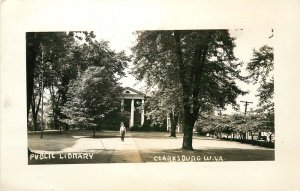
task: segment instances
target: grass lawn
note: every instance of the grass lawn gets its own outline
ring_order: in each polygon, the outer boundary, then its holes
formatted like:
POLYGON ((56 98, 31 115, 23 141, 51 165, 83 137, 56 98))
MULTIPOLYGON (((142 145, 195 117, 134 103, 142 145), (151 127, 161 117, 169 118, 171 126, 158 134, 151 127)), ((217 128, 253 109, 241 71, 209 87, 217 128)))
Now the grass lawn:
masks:
POLYGON ((261 161, 274 160, 275 156, 274 149, 269 149, 261 147, 235 142, 220 140, 207 137, 194 136, 193 143, 194 150, 190 151, 180 149, 182 144, 182 134, 177 134, 177 138, 169 138, 169 132, 128 132, 125 138, 125 142, 121 142, 118 131, 98 131, 95 138, 91 137, 92 131, 75 131, 60 132, 44 132, 44 139, 40 139, 40 134, 28 133, 28 147, 37 154, 29 156, 28 161, 29 164, 66 164, 89 163, 113 163, 158 162, 190 162, 235 161, 261 161))
POLYGON ((222 149, 200 150, 196 150, 190 151, 179 149, 170 149, 168 150, 155 150, 144 152, 142 151, 141 153, 144 161, 149 162, 210 162, 239 161, 263 161, 274 160, 274 150, 263 150, 241 149, 222 149))

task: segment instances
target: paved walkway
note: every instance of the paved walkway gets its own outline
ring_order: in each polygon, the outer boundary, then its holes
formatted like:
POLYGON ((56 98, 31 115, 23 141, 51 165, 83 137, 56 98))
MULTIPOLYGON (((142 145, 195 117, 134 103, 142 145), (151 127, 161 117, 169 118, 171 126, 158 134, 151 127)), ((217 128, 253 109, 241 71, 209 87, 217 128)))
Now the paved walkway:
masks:
MULTIPOLYGON (((114 145, 117 147, 113 148, 113 149, 112 158, 111 156, 110 162, 114 163, 125 162, 143 162, 140 152, 140 150, 134 139, 132 137, 131 133, 127 133, 125 138, 124 142, 117 138, 117 144, 114 145)), ((110 145, 109 142, 110 141, 104 141, 104 145, 110 145)))

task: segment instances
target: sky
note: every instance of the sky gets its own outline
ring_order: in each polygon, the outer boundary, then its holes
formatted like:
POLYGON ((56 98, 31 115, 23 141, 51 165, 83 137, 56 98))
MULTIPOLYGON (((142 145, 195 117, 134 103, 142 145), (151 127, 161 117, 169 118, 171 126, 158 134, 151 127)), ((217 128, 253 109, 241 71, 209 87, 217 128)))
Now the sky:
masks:
MULTIPOLYGON (((274 38, 268 38, 272 35, 271 28, 263 28, 250 28, 239 30, 229 30, 231 35, 237 39, 235 40, 236 46, 234 52, 236 57, 241 61, 245 63, 249 62, 252 57, 253 49, 258 49, 264 45, 273 46, 274 42, 274 38)), ((131 51, 130 49, 135 43, 135 36, 134 34, 135 30, 124 28, 113 28, 115 29, 108 30, 94 31, 98 40, 104 40, 109 41, 111 48, 117 51, 125 50, 126 54, 130 55, 131 51)), ((242 83, 236 82, 243 90, 249 91, 249 94, 242 96, 237 97, 237 103, 240 103, 240 101, 248 101, 254 102, 247 107, 251 110, 256 108, 258 104, 258 97, 256 97, 257 91, 259 84, 254 85, 242 83)), ((129 69, 127 69, 127 77, 121 80, 122 86, 126 87, 126 86, 142 91, 144 90, 144 83, 136 80, 132 75, 128 74, 128 72, 132 66, 132 63, 129 64, 129 69)), ((231 107, 227 107, 227 110, 222 113, 233 113, 234 111, 231 107)), ((242 102, 240 106, 241 111, 245 111, 242 102)), ((242 69, 242 74, 246 74, 246 70, 242 69)))
MULTIPOLYGON (((239 60, 245 62, 244 66, 250 61, 253 55, 253 49, 257 50, 264 45, 274 46, 274 38, 269 38, 272 34, 272 32, 270 28, 265 29, 263 28, 257 28, 253 29, 246 29, 240 30, 231 36, 236 37, 235 44, 236 42, 236 47, 234 51, 235 55, 239 60)), ((243 90, 247 90, 250 93, 243 96, 239 96, 237 99, 237 102, 240 103, 240 101, 249 101, 254 103, 248 106, 249 109, 253 109, 257 108, 258 102, 258 97, 254 96, 258 93, 257 90, 260 84, 252 85, 254 84, 237 83, 243 90)), ((247 74, 246 69, 242 70, 242 74, 247 74)), ((234 111, 230 108, 229 107, 227 112, 232 112, 234 111)), ((242 104, 240 110, 244 111, 244 107, 242 104)))

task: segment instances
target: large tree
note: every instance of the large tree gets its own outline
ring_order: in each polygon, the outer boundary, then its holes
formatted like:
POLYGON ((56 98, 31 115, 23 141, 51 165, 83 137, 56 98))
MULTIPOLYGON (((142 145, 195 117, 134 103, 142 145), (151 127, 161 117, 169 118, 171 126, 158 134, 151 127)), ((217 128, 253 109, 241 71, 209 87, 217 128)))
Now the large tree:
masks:
POLYGON ((274 92, 274 78, 273 74, 274 66, 274 59, 273 48, 269 46, 265 45, 257 50, 253 49, 253 57, 247 66, 247 70, 250 72, 249 76, 253 81, 254 84, 259 83, 260 85, 258 90, 259 104, 261 106, 265 108, 265 109, 274 110, 274 104, 273 100, 274 92))
POLYGON ((253 57, 246 67, 249 72, 249 77, 253 80, 253 84, 260 83, 257 96, 259 97, 259 108, 255 111, 259 113, 259 126, 260 130, 269 133, 269 141, 272 141, 272 137, 275 132, 274 125, 274 103, 273 99, 274 95, 274 77, 273 73, 274 67, 274 57, 273 48, 267 45, 265 45, 257 50, 253 49, 253 57))
POLYGON ((114 73, 111 68, 90 66, 86 69, 81 76, 76 79, 72 84, 67 94, 68 100, 63 108, 63 114, 67 117, 64 120, 68 125, 79 126, 90 129, 93 129, 93 136, 95 136, 96 127, 99 121, 105 117, 111 112, 117 109, 120 104, 120 97, 122 90, 117 78, 114 75, 114 73))
POLYGON ((127 65, 129 59, 124 52, 116 52, 110 49, 108 42, 102 41, 97 41, 93 32, 37 32, 35 33, 27 33, 27 50, 27 88, 28 100, 27 104, 28 114, 30 107, 32 111, 31 114, 35 128, 37 128, 37 123, 40 110, 41 100, 44 90, 48 91, 47 99, 48 103, 47 104, 51 109, 48 114, 51 118, 50 119, 51 123, 55 129, 60 129, 63 125, 67 129, 67 124, 61 122, 67 117, 61 112, 61 110, 67 100, 67 93, 71 82, 79 76, 90 66, 97 66, 101 67, 109 65, 114 75, 120 77, 125 75, 123 70, 127 65))
POLYGON ((34 78, 35 68, 37 64, 36 61, 36 57, 37 57, 40 45, 40 39, 38 34, 34 33, 26 33, 26 71, 27 91, 27 118, 28 118, 30 107, 32 102, 32 98, 34 91, 34 78))
POLYGON ((182 148, 192 150, 192 141, 194 125, 200 114, 205 111, 205 105, 209 103, 217 107, 225 107, 226 104, 230 103, 234 105, 237 104, 235 100, 238 95, 245 93, 236 86, 235 79, 243 79, 239 74, 238 66, 239 66, 233 53, 233 48, 235 47, 234 40, 230 35, 228 30, 200 30, 196 31, 176 30, 174 31, 141 31, 137 32, 137 43, 133 48, 135 57, 133 73, 140 79, 145 79, 152 86, 156 86, 159 88, 163 88, 170 83, 177 88, 172 89, 176 91, 179 87, 181 94, 180 93, 181 106, 183 109, 183 130, 184 134, 182 148))
POLYGON ((176 91, 173 89, 177 87, 175 87, 171 88, 170 85, 168 88, 164 88, 158 89, 153 90, 145 103, 147 107, 147 111, 146 115, 147 115, 152 118, 152 122, 158 122, 162 123, 166 120, 167 116, 170 120, 171 129, 170 130, 170 137, 176 137, 176 129, 180 119, 179 119, 182 109, 180 106, 180 90, 176 91))
MULTIPOLYGON (((26 34, 26 47, 27 81, 27 113, 28 115, 31 107, 32 110, 31 115, 33 119, 35 130, 37 127, 37 123, 36 123, 40 108, 38 107, 42 104, 41 102, 41 98, 45 89, 61 89, 57 86, 63 86, 64 84, 61 79, 63 74, 61 73, 65 71, 64 67, 66 62, 62 61, 67 58, 70 48, 74 42, 74 33, 54 32, 30 32, 26 34)), ((54 96, 56 92, 51 91, 51 98, 53 105, 57 105, 59 98, 59 95, 57 100, 54 96)), ((69 71, 67 72, 70 77, 72 72, 69 71)), ((53 106, 53 111, 55 108, 53 106)))

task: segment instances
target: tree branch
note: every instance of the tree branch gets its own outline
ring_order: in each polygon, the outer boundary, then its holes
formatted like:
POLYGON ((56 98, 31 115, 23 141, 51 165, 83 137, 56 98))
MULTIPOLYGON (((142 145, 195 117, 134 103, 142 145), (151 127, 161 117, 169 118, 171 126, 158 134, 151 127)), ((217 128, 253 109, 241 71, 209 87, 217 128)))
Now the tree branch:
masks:
POLYGON ((189 115, 191 106, 190 106, 189 102, 190 92, 190 87, 186 80, 186 69, 184 66, 183 56, 182 51, 180 40, 180 32, 178 31, 174 31, 175 42, 177 61, 178 59, 179 72, 179 76, 182 87, 182 94, 183 98, 182 101, 184 109, 185 116, 189 115))
POLYGON ((181 81, 184 93, 189 93, 188 88, 188 87, 187 83, 185 79, 186 73, 186 68, 184 66, 183 56, 182 51, 180 39, 180 32, 178 31, 174 31, 175 42, 176 52, 177 59, 179 68, 179 73, 180 81, 181 81))
POLYGON ((193 84, 193 94, 192 92, 193 100, 193 114, 195 119, 197 119, 200 107, 199 99, 198 98, 200 93, 200 89, 201 79, 203 74, 204 68, 205 63, 209 47, 209 43, 212 36, 212 33, 210 32, 207 37, 207 40, 205 44, 201 44, 197 47, 195 48, 195 52, 193 60, 194 76, 194 81, 190 84, 193 84))

